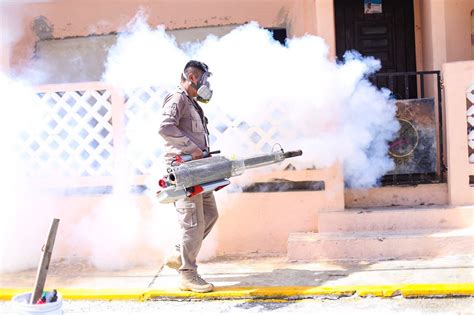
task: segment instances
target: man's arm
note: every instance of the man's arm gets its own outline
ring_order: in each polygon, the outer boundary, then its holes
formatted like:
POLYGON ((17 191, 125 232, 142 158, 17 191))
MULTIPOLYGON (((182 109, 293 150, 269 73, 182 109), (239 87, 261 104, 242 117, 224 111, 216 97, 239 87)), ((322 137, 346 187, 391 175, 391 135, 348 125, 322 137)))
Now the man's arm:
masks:
POLYGON ((182 132, 178 127, 184 108, 183 109, 184 103, 180 101, 181 94, 175 94, 164 103, 162 111, 159 129, 159 133, 172 149, 173 153, 180 154, 184 153, 189 154, 193 154, 193 158, 199 158, 199 151, 202 152, 198 146, 182 133, 182 132))

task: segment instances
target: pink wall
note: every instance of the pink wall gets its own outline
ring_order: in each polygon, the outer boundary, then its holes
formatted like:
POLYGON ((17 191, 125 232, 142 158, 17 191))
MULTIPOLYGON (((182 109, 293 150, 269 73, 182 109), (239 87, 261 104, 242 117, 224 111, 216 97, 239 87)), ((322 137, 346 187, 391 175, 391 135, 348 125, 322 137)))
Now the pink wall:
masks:
MULTIPOLYGON (((2 49, 0 56, 0 64, 20 65, 22 60, 31 58, 38 37, 33 28, 34 19, 41 16, 52 26, 51 37, 56 38, 87 36, 93 34, 107 34, 118 31, 142 8, 149 13, 149 21, 151 25, 163 24, 170 29, 240 24, 253 20, 257 21, 264 27, 286 27, 290 36, 300 36, 306 33, 316 34, 325 38, 330 47, 330 53, 334 57, 335 45, 333 0, 302 1, 277 0, 253 1, 249 0, 231 1, 205 0, 198 1, 182 0, 161 0, 155 1, 145 0, 93 1, 53 0, 47 2, 11 4, 0 4, 1 10, 4 14, 1 20, 3 33, 15 37, 19 40, 8 54, 9 49, 2 49)), ((470 32, 471 26, 470 13, 474 8, 473 2, 469 0, 414 0, 415 14, 415 28, 417 51, 417 65, 419 70, 440 69, 444 62, 467 60, 471 58, 470 32)))
POLYGON ((433 184, 406 186, 394 186, 380 187, 369 189, 346 189, 344 194, 345 196, 345 208, 367 208, 382 207, 405 206, 441 205, 445 205, 448 204, 448 186, 444 184, 433 184))
POLYGON ((276 0, 256 1, 248 0, 230 1, 208 0, 193 1, 181 0, 166 0, 152 1, 148 0, 97 1, 85 0, 81 1, 65 0, 51 0, 53 1, 24 4, 0 4, 2 11, 13 20, 21 23, 12 23, 8 22, 1 26, 4 32, 18 32, 18 42, 12 47, 6 46, 4 51, 11 51, 3 54, 0 59, 3 64, 21 65, 22 61, 31 58, 34 51, 35 42, 39 39, 34 29, 35 18, 40 17, 53 29, 50 33, 44 31, 40 34, 45 37, 58 38, 81 36, 87 36, 93 34, 107 34, 119 31, 142 7, 149 15, 149 23, 153 26, 163 24, 170 29, 241 24, 251 21, 256 21, 265 27, 283 27, 287 29, 289 37, 296 36, 301 36, 307 33, 320 35, 326 38, 331 47, 331 53, 334 54, 334 36, 332 0, 313 1, 309 0, 294 1, 288 0, 276 0))
POLYGON ((423 40, 423 70, 440 70, 442 63, 446 61, 446 44, 445 40, 446 36, 445 32, 444 7, 444 0, 438 1, 422 0, 421 5, 422 28, 423 40))
POLYGON ((449 200, 451 205, 470 205, 474 204, 474 186, 469 186, 469 176, 474 176, 474 164, 470 164, 468 158, 468 139, 467 134, 466 95, 468 88, 474 84, 474 61, 467 61, 463 62, 447 63, 443 65, 445 98, 446 106, 446 119, 448 172, 449 200))
POLYGON ((450 0, 445 2, 446 30, 446 61, 451 62, 467 60, 471 60, 471 11, 474 10, 474 1, 470 0, 450 0))
POLYGON ((300 232, 318 232, 318 219, 320 211, 342 211, 344 208, 342 171, 338 164, 329 168, 318 170, 292 171, 285 171, 255 174, 252 180, 260 182, 270 181, 275 178, 282 178, 294 181, 325 181, 325 191, 276 192, 268 193, 242 193, 225 195, 221 203, 218 196, 220 216, 217 227, 217 255, 261 253, 286 253, 288 238, 291 233, 300 232))
MULTIPOLYGON (((471 41, 470 37, 471 29, 470 13, 474 8, 474 2, 470 0, 420 0, 419 4, 421 13, 421 28, 423 52, 423 70, 437 70, 441 69, 443 63, 467 60, 471 60, 471 41)), ((416 5, 419 0, 415 0, 416 5)))

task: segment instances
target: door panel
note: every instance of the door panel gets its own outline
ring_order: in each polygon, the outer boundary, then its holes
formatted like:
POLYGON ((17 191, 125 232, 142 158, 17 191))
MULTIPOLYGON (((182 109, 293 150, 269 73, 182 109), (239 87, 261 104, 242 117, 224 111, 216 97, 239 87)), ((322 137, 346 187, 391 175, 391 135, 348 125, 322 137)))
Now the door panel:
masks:
MULTIPOLYGON (((335 0, 336 38, 336 53, 340 60, 346 51, 355 49, 365 56, 372 56, 381 60, 382 66, 381 72, 401 72, 416 71, 413 0, 382 0, 382 13, 370 14, 364 14, 364 0, 335 0)), ((392 82, 394 95, 398 98, 405 98, 405 81, 401 78, 392 82)), ((416 79, 409 78, 410 92, 409 98, 416 98, 416 79)), ((381 78, 378 83, 379 86, 389 87, 390 83, 388 79, 381 78)))

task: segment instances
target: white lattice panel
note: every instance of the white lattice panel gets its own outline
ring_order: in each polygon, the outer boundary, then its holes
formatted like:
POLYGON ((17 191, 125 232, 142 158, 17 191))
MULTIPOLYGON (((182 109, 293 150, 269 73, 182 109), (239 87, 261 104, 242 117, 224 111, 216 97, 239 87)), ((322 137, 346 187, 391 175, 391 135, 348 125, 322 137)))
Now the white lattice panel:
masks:
MULTIPOLYGON (((264 153, 268 153, 281 148, 275 144, 283 144, 284 148, 289 150, 298 149, 293 147, 285 147, 288 143, 287 139, 292 138, 296 140, 298 136, 295 130, 285 130, 285 139, 280 131, 283 127, 283 121, 285 117, 280 107, 276 105, 266 106, 266 110, 264 119, 260 116, 247 119, 243 117, 230 115, 226 113, 218 107, 213 108, 209 115, 211 139, 213 144, 213 149, 217 149, 221 148, 228 153, 234 154, 240 157, 244 157, 264 153)), ((273 168, 280 169, 285 169, 291 164, 291 160, 287 160, 283 162, 273 166, 273 168)))
POLYGON ((126 107, 125 112, 127 149, 127 157, 129 164, 136 175, 149 174, 151 169, 156 163, 160 163, 161 157, 163 153, 163 143, 161 138, 158 133, 159 119, 159 115, 163 100, 166 95, 165 91, 152 87, 147 88, 142 88, 131 91, 127 93, 125 103, 126 107))
MULTIPOLYGON (((51 92, 37 94, 37 102, 43 112, 40 130, 26 130, 22 133, 20 147, 24 157, 30 167, 30 173, 36 175, 54 174, 66 176, 106 176, 114 174, 112 112, 119 104, 111 104, 111 90, 87 90, 85 91, 51 92)), ((160 163, 164 148, 163 141, 158 133, 159 115, 166 92, 156 88, 151 87, 138 89, 125 94, 125 127, 127 159, 130 167, 137 175, 150 174, 154 166, 160 163)), ((218 104, 204 108, 209 119, 210 138, 212 149, 221 149, 228 154, 246 155, 270 152, 274 144, 280 140, 279 129, 279 122, 284 115, 277 109, 267 113, 269 118, 257 125, 240 117, 234 117, 225 112, 218 104)), ((280 166, 286 167, 287 163, 280 166)))
POLYGON ((277 133, 277 127, 268 120, 260 125, 256 125, 244 120, 239 117, 234 117, 226 113, 218 107, 214 107, 208 114, 209 122, 210 139, 214 149, 223 148, 228 147, 230 142, 234 148, 235 153, 240 151, 241 152, 251 153, 270 152, 273 144, 275 142, 274 137, 277 133), (237 138, 240 143, 234 143, 237 138))
POLYGON ((87 91, 37 93, 37 100, 42 112, 42 121, 40 130, 25 130, 21 136, 21 146, 23 158, 27 161, 30 168, 30 173, 34 175, 49 174, 53 173, 57 175, 70 176, 104 176, 112 174, 112 134, 110 90, 89 90, 87 91))
MULTIPOLYGON (((127 93, 125 114, 126 118, 127 158, 135 174, 149 174, 156 163, 160 163, 163 152, 163 142, 158 133, 159 116, 163 100, 167 93, 162 90, 153 87, 137 89, 127 93)), ((221 149, 230 154, 239 153, 239 156, 271 152, 273 146, 279 139, 279 119, 285 116, 277 109, 268 113, 268 118, 265 122, 255 125, 238 117, 234 117, 225 112, 219 105, 204 106, 205 113, 209 120, 210 142, 213 150, 221 149), (235 143, 237 138, 240 143, 235 143)), ((286 168, 287 163, 280 165, 286 168)))
MULTIPOLYGON (((227 113, 218 106, 214 106, 212 110, 208 110, 210 138, 213 149, 218 149, 223 148, 229 153, 236 154, 240 157, 264 153, 270 153, 276 143, 283 140, 279 131, 281 127, 281 122, 284 116, 278 106, 267 106, 266 120, 259 117, 255 120, 259 123, 255 123, 253 119, 246 120, 242 117, 235 117, 227 113)), ((286 168, 290 162, 286 161, 277 166, 280 168, 286 168)), ((293 134, 292 131, 287 131, 286 134, 293 134)), ((287 148, 291 150, 296 148, 287 148)))
POLYGON ((468 147, 469 161, 470 163, 474 163, 474 84, 468 88, 466 93, 467 105, 467 123, 468 143, 468 147))

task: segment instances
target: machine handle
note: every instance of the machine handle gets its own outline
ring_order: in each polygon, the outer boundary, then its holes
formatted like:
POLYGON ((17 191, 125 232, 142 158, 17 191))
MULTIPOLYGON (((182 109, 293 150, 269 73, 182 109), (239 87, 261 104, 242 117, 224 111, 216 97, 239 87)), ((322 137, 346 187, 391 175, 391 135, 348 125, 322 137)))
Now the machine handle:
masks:
MULTIPOLYGON (((188 154, 183 154, 185 155, 179 155, 175 157, 175 162, 179 163, 188 162, 192 160, 192 155, 188 154)), ((211 156, 214 154, 219 154, 222 152, 219 150, 211 151, 203 150, 203 158, 206 158, 211 156)))

